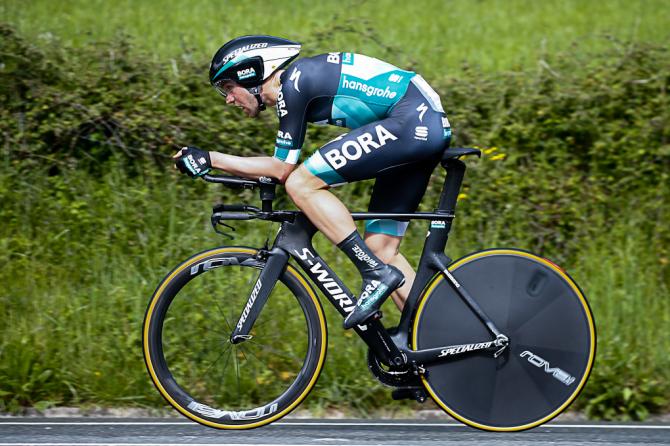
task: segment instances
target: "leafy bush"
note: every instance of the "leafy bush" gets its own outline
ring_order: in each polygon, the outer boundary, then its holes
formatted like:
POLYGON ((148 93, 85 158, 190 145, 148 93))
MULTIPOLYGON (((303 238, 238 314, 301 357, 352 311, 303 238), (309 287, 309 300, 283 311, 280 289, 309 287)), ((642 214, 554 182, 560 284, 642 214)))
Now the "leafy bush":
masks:
MULTIPOLYGON (((206 62, 187 55, 160 64, 147 58, 127 38, 70 49, 55 41, 36 48, 6 25, 0 26, 0 151, 0 279, 5 286, 0 294, 0 402, 6 410, 31 405, 104 403, 155 406, 162 402, 145 376, 139 346, 139 331, 146 301, 162 275, 189 254, 222 242, 208 230, 207 210, 221 193, 205 184, 180 178, 171 170, 169 158, 181 145, 190 144, 240 155, 270 154, 277 119, 269 112, 257 120, 242 120, 239 111, 228 109, 206 83, 206 62)), ((529 248, 576 270, 574 275, 590 299, 599 331, 599 348, 595 371, 578 404, 594 417, 639 419, 668 406, 669 288, 670 108, 668 98, 670 59, 666 48, 612 41, 609 51, 592 55, 576 46, 572 52, 539 60, 537 71, 486 74, 466 65, 458 76, 431 81, 440 92, 454 130, 456 145, 479 144, 485 153, 481 162, 471 160, 448 251, 453 257, 475 249, 497 245, 529 248), (636 324, 623 330, 627 319, 636 324)), ((363 344, 333 329, 328 364, 310 404, 314 407, 348 404, 360 412, 387 404, 389 396, 356 375, 365 373, 363 344)), ((335 191, 351 209, 365 209, 371 183, 367 180, 335 191)), ((316 247, 350 282, 358 279, 327 241, 318 238, 316 247)), ((402 250, 412 262, 418 256, 425 233, 421 223, 413 223, 402 250)), ((436 204, 444 174, 438 167, 422 205, 427 210, 436 204)), ((315 127, 308 130, 308 149, 328 140, 339 130, 315 127)), ((253 232, 241 226, 239 234, 244 244, 260 244, 273 228, 253 232)), ((225 192, 225 201, 250 200, 249 193, 225 192)), ((286 195, 280 195, 279 206, 289 205, 286 195)))

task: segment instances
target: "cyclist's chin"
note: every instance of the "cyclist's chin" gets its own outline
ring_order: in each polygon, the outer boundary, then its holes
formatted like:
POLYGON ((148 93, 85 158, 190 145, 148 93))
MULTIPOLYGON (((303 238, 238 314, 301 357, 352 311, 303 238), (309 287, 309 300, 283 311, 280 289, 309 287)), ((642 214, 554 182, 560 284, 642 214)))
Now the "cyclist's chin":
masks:
POLYGON ((260 108, 258 107, 251 109, 245 107, 243 110, 246 115, 251 118, 256 118, 260 113, 260 108))

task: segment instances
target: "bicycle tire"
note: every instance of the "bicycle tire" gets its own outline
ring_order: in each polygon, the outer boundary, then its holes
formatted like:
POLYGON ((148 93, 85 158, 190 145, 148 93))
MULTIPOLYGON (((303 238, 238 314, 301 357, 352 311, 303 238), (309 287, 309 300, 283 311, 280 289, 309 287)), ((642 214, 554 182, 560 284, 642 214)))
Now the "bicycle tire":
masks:
POLYGON ((148 304, 143 327, 143 343, 145 363, 152 381, 165 400, 187 418, 204 425, 221 429, 248 429, 263 426, 285 416, 305 398, 316 383, 326 357, 327 335, 326 322, 321 304, 310 285, 296 269, 289 264, 274 287, 251 332, 252 339, 234 345, 230 341, 231 330, 245 307, 247 300, 264 263, 256 258, 257 249, 242 247, 222 247, 199 253, 179 265, 163 279, 148 304))
MULTIPOLYGON (((528 252, 514 249, 494 249, 472 253, 451 264, 448 269, 462 287, 468 291, 501 332, 509 337, 509 347, 496 359, 490 350, 467 353, 445 362, 427 365, 422 380, 429 394, 444 411, 465 424, 488 431, 518 431, 532 428, 548 421, 566 409, 584 387, 594 363, 596 343, 595 323, 589 306, 581 290, 568 274, 550 261, 528 252)), ((488 341, 492 339, 491 334, 440 273, 433 278, 420 298, 413 323, 412 346, 415 350, 488 341)))

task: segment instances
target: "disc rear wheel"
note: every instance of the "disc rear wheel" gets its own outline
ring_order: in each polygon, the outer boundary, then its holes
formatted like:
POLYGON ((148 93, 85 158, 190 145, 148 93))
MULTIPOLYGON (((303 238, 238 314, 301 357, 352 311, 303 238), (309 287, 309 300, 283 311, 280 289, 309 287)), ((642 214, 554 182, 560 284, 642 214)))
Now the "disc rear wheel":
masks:
MULTIPOLYGON (((577 396, 583 387, 592 368, 595 354, 595 327, 589 306, 580 289, 566 273, 548 260, 523 251, 506 249, 484 251, 472 254, 452 264, 449 269, 462 288, 466 289, 502 333, 509 337, 509 346, 495 359, 491 351, 478 351, 455 357, 444 362, 427 365, 423 381, 432 398, 448 413, 463 422, 477 428, 496 431, 513 431, 531 428, 549 420, 565 409, 577 396)), ((429 285, 419 303, 413 326, 412 344, 415 350, 489 341, 495 338, 441 275, 437 275, 429 285)))

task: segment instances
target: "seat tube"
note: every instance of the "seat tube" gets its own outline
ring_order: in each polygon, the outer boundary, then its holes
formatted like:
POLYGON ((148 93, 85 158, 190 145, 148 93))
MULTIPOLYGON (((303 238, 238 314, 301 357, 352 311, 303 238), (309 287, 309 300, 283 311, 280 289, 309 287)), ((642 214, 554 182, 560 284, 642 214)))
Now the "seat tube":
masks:
MULTIPOLYGON (((459 160, 448 160, 445 165, 447 173, 436 214, 454 215, 458 197, 464 176, 465 170, 465 163, 459 160)), ((442 253, 445 249, 452 223, 453 217, 444 219, 444 227, 438 222, 431 222, 430 236, 427 238, 424 253, 442 253)))

